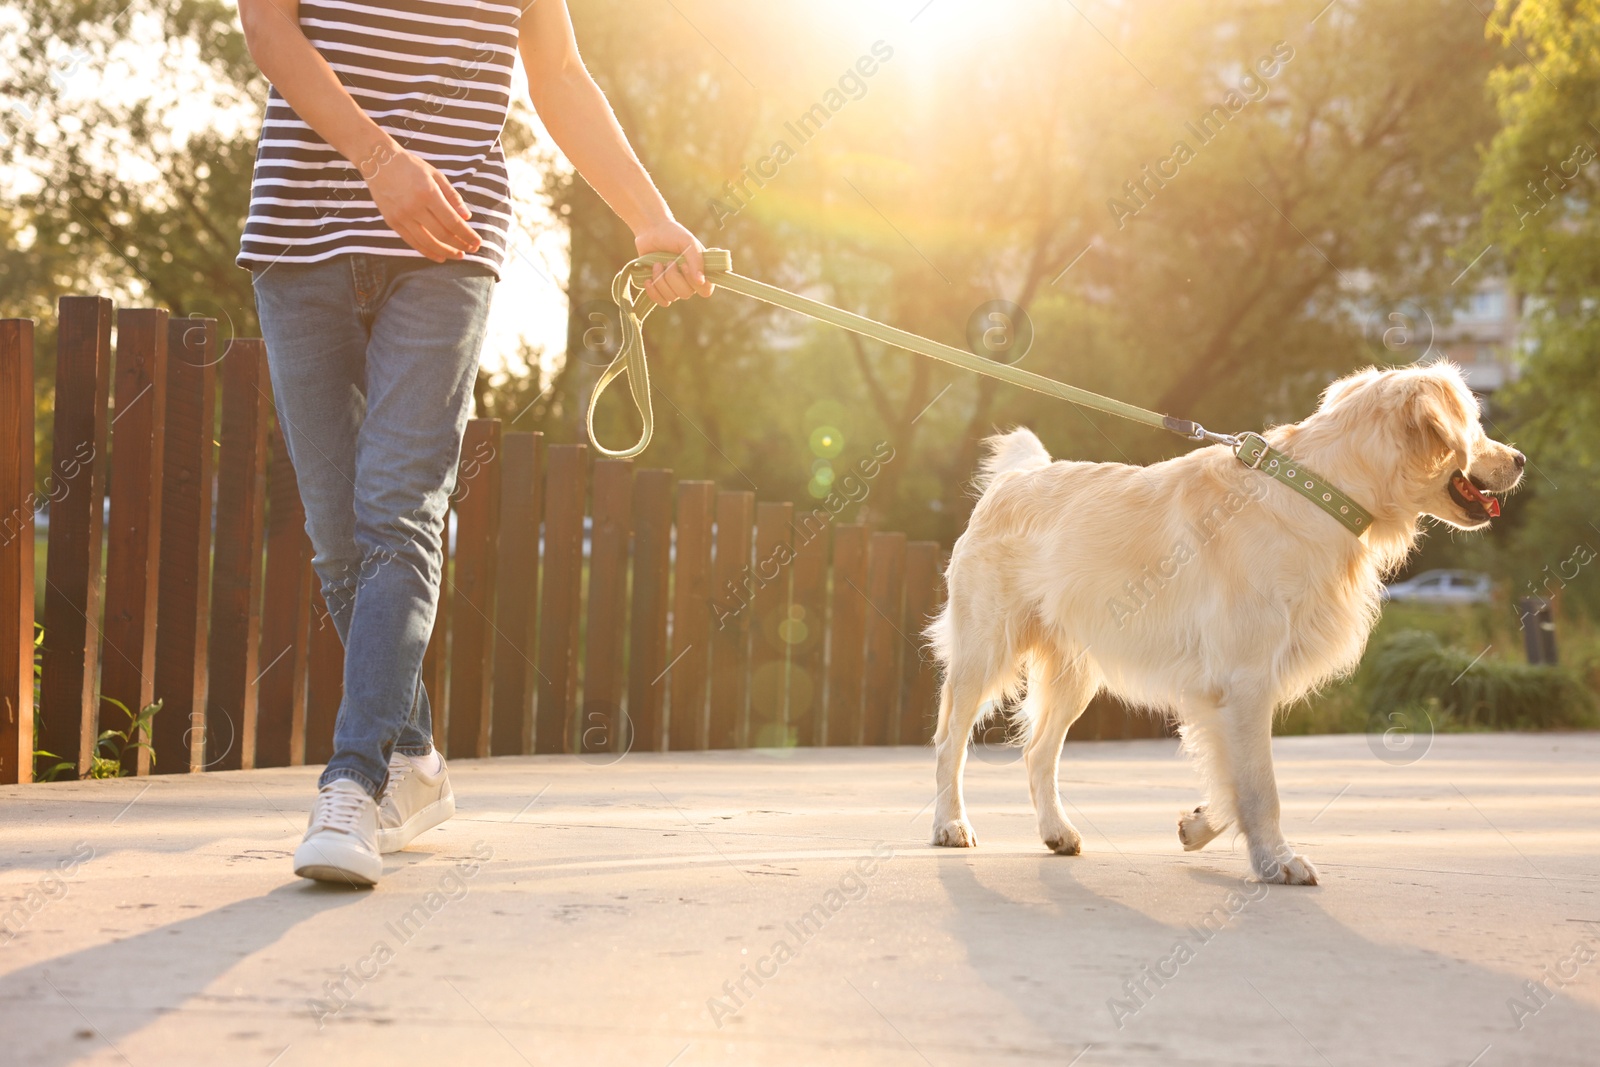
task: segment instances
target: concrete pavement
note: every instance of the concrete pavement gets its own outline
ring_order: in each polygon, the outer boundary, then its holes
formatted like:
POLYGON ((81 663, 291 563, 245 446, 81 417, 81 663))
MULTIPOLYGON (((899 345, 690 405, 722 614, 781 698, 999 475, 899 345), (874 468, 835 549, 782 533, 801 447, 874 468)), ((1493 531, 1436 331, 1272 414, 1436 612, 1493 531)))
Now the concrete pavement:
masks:
POLYGON ((315 768, 0 788, 0 1064, 602 1064, 652 1067, 779 1063, 964 1064, 1593 1064, 1600 1056, 1600 735, 1446 735, 1397 754, 1360 736, 1280 739, 1276 744, 1286 835, 1319 865, 1320 888, 1262 887, 1247 882, 1244 851, 1226 835, 1202 853, 1181 852, 1174 819, 1197 801, 1197 778, 1169 740, 1067 744, 1062 793, 1086 846, 1076 859, 1048 854, 1036 838, 1021 766, 1003 749, 970 761, 969 799, 978 850, 929 849, 931 753, 918 748, 632 755, 608 766, 557 756, 452 763, 460 815, 390 860, 375 892, 320 888, 293 878, 288 863, 310 805, 315 768))

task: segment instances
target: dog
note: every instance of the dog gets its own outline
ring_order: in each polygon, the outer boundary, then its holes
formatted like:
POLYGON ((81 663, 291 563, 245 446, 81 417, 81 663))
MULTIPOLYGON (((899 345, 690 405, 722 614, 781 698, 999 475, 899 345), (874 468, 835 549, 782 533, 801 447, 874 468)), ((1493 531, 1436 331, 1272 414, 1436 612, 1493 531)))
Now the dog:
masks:
POLYGON ((1270 744, 1274 712, 1355 669, 1379 615, 1383 582, 1414 549, 1424 514, 1460 530, 1482 530, 1499 510, 1494 497, 1518 486, 1526 457, 1484 435, 1475 398, 1454 364, 1439 362, 1398 369, 1366 369, 1331 383, 1309 419, 1269 430, 1262 436, 1370 511, 1372 522, 1359 537, 1286 485, 1242 463, 1227 445, 1210 446, 1152 466, 1053 460, 1027 428, 992 437, 977 482, 980 496, 947 566, 948 600, 926 634, 943 673, 937 732, 934 846, 976 846, 961 792, 968 737, 983 708, 1022 694, 1025 767, 1042 840, 1054 853, 1077 855, 1083 842, 1058 798, 1058 765, 1067 731, 1100 689, 1173 718, 1206 786, 1205 801, 1177 823, 1183 849, 1198 850, 1235 822, 1246 838, 1253 877, 1267 883, 1316 885, 1316 869, 1284 840, 1270 744))

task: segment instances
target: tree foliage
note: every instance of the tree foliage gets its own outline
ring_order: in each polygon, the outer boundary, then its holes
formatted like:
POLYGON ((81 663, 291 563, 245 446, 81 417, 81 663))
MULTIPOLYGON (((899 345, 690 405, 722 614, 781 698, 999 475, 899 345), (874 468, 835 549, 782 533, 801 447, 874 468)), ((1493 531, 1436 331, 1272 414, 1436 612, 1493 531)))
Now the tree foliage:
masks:
MULTIPOLYGON (((1442 0, 1360 0, 1326 8, 1281 0, 1067 4, 1030 0, 872 12, 846 0, 687 0, 665 5, 596 0, 573 6, 583 52, 673 209, 710 244, 732 248, 738 270, 956 345, 991 322, 979 310, 1004 300, 1032 327, 1027 368, 1228 430, 1304 416, 1328 376, 1387 354, 1367 336, 1374 312, 1401 299, 1444 309, 1473 217, 1472 185, 1495 118, 1482 86, 1499 53, 1470 11, 1442 0), (1224 122, 1212 137, 1189 132, 1217 107, 1224 122), (815 130, 799 137, 797 122, 821 108, 815 130)), ((247 275, 233 267, 264 84, 250 62, 230 6, 220 0, 137 1, 120 17, 121 0, 22 0, 2 94, 17 104, 3 119, 8 164, 43 177, 0 216, 11 240, 0 254, 0 313, 44 316, 58 293, 91 288, 229 320, 240 334, 255 331, 247 275), (135 45, 150 92, 76 95, 61 85, 87 71, 118 71, 135 45), (194 122, 198 102, 214 103, 215 122, 194 122)), ((763 498, 808 500, 881 439, 896 449, 864 504, 873 520, 947 542, 961 529, 978 441, 998 425, 1033 424, 1058 456, 1148 462, 1186 445, 872 345, 731 295, 653 315, 649 327, 659 432, 645 462, 756 489, 763 498)), ((560 439, 579 440, 588 394, 609 349, 604 304, 611 276, 633 253, 630 236, 583 180, 548 166, 541 186, 518 194, 547 198, 570 233, 568 358, 479 394, 482 406, 560 439)), ((607 441, 631 440, 633 415, 607 400, 599 424, 607 441)), ((538 153, 521 118, 507 145, 538 153)))
MULTIPOLYGON (((1108 5, 1001 4, 960 24, 971 36, 932 44, 909 23, 881 30, 895 54, 852 100, 720 229, 698 211, 758 159, 874 40, 842 40, 823 9, 807 20, 791 5, 769 6, 765 20, 735 16, 731 5, 699 4, 643 20, 634 4, 587 4, 581 29, 588 55, 625 122, 640 130, 691 103, 678 128, 644 135, 641 150, 681 212, 712 242, 733 248, 739 269, 951 343, 965 344, 973 311, 993 300, 1011 301, 1032 320, 1030 369, 1229 429, 1303 416, 1327 377, 1385 353, 1366 338, 1373 309, 1403 299, 1443 308, 1459 264, 1449 255, 1471 227, 1478 147, 1492 134, 1493 115, 1481 87, 1496 54, 1480 23, 1445 3, 1378 2, 1336 7, 1317 21, 1297 4, 1108 5), (1185 128, 1229 95, 1280 41, 1294 50, 1265 88, 1203 146, 1185 128), (1186 138, 1195 155, 1128 220, 1109 203, 1186 138), (650 44, 667 38, 686 51, 662 63, 700 65, 700 78, 657 80, 650 44)), ((1029 422, 1060 455, 1144 462, 1184 446, 790 318, 762 313, 763 331, 730 339, 675 331, 721 311, 716 302, 652 319, 649 342, 665 374, 693 376, 699 387, 679 389, 684 448, 696 449, 694 426, 726 461, 705 473, 744 472, 763 492, 804 498, 820 460, 808 444, 819 428, 838 428, 851 450, 885 438, 898 450, 868 506, 874 515, 918 535, 951 538, 959 529, 978 440, 998 425, 1029 422)))
POLYGON ((1600 128, 1600 4, 1587 0, 1501 0, 1489 32, 1507 45, 1508 60, 1488 80, 1502 124, 1485 156, 1479 189, 1485 200, 1484 237, 1495 244, 1519 290, 1528 295, 1524 311, 1531 333, 1520 382, 1507 392, 1505 429, 1531 457, 1528 498, 1518 502, 1522 517, 1510 539, 1509 568, 1517 594, 1559 595, 1567 606, 1600 615, 1600 578, 1574 561, 1594 558, 1600 545, 1600 508, 1595 507, 1595 488, 1600 485, 1600 218, 1595 209, 1600 200, 1600 128))

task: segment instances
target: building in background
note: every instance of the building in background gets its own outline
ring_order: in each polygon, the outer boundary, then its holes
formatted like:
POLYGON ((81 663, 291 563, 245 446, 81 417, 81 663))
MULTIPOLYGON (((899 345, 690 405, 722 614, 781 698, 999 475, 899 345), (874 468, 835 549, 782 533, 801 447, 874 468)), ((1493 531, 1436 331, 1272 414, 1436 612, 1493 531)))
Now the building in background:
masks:
POLYGON ((1451 320, 1437 328, 1433 341, 1434 358, 1448 358, 1460 366, 1474 392, 1487 399, 1497 390, 1518 377, 1518 356, 1523 343, 1522 297, 1513 290, 1508 279, 1500 276, 1487 276, 1480 280, 1465 303, 1458 308, 1451 320))

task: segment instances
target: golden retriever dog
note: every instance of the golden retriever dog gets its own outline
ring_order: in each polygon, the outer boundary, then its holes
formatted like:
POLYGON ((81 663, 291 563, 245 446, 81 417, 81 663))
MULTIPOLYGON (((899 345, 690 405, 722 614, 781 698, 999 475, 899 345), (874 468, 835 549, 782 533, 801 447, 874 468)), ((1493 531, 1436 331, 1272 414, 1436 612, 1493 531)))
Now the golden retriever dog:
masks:
POLYGON ((1083 845, 1058 796, 1058 765, 1067 731, 1099 689, 1174 718, 1206 785, 1205 802, 1179 819, 1178 835, 1185 850, 1199 849, 1235 822, 1246 838, 1253 875, 1266 883, 1316 884, 1316 869, 1284 841, 1270 744, 1274 712, 1355 668, 1379 614, 1383 579, 1409 556, 1425 514, 1464 531, 1484 528, 1499 506, 1485 493, 1504 493, 1518 485, 1525 460, 1521 452, 1485 437, 1475 399, 1455 365, 1441 362, 1389 370, 1366 369, 1331 384, 1312 417, 1265 432, 1266 439, 1372 512, 1372 523, 1359 537, 1289 487, 1243 464, 1226 445, 1209 446, 1149 467, 1052 460, 1035 434, 1023 428, 993 438, 978 481, 981 494, 947 569, 949 601, 928 632, 943 671, 936 745, 935 846, 972 847, 976 842, 961 788, 969 735, 984 706, 1021 690, 1027 774, 1043 843, 1059 854, 1076 855, 1083 845))

